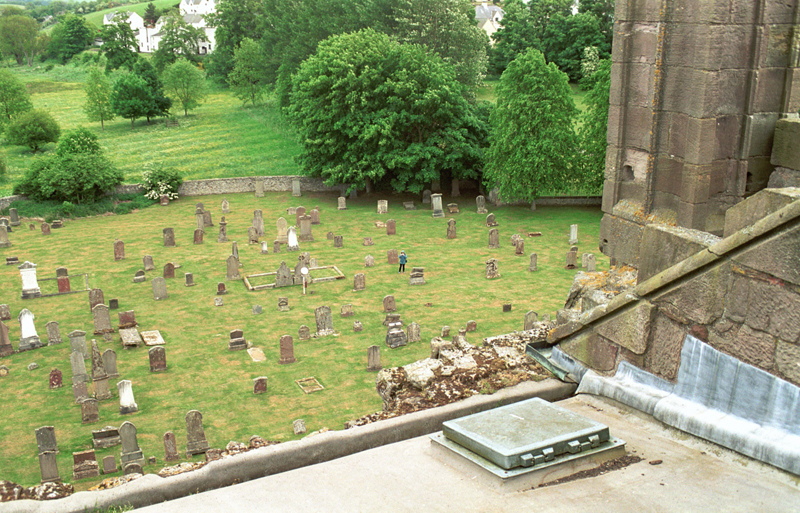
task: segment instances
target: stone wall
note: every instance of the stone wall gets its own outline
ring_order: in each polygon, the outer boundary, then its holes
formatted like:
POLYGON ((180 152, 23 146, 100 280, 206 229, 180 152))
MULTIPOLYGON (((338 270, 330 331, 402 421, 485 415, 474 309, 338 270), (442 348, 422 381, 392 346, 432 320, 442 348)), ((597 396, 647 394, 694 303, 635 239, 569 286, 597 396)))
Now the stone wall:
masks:
POLYGON ((679 367, 681 350, 686 334, 690 334, 723 352, 795 384, 800 385, 800 240, 800 189, 775 189, 762 192, 742 203, 775 204, 777 209, 768 215, 750 208, 741 208, 739 223, 746 226, 658 274, 639 283, 631 292, 618 295, 608 303, 584 312, 577 318, 556 327, 548 336, 549 343, 560 343, 562 350, 598 372, 612 375, 620 361, 625 361, 667 380, 674 381, 679 367), (782 195, 786 202, 764 201, 762 195, 782 195), (745 218, 747 212, 752 212, 752 218, 745 218))
POLYGON ((11 203, 15 201, 26 200, 27 198, 26 196, 18 195, 11 195, 13 196, 0 197, 0 210, 8 208, 11 203))
MULTIPOLYGON (((268 192, 287 192, 292 191, 292 180, 300 180, 301 191, 310 192, 341 192, 342 186, 332 187, 326 186, 321 179, 304 176, 256 176, 212 179, 190 180, 185 180, 179 189, 179 196, 193 196, 250 192, 255 192, 255 182, 261 179, 264 183, 264 190, 268 192)), ((144 191, 138 184, 126 184, 117 187, 114 192, 118 194, 137 193, 144 191)))

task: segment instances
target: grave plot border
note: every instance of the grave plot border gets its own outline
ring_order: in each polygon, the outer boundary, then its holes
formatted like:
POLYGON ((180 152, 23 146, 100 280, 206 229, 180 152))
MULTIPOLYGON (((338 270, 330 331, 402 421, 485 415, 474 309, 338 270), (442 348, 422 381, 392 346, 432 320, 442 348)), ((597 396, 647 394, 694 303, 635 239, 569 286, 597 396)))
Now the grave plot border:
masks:
POLYGON ((326 389, 316 378, 312 376, 312 377, 303 378, 295 381, 295 382, 305 394, 309 394, 326 389), (303 384, 308 383, 308 386, 303 384))
MULTIPOLYGON (((63 292, 48 294, 43 294, 36 296, 24 297, 21 299, 29 299, 51 297, 87 292, 91 290, 88 279, 88 273, 81 273, 83 274, 70 275, 66 275, 67 278, 83 276, 85 289, 79 290, 72 290, 68 292, 63 292)), ((37 282, 53 281, 57 281, 59 278, 38 278, 37 282)))
MULTIPOLYGON (((312 278, 309 282, 309 284, 321 283, 338 280, 345 279, 344 273, 335 265, 325 266, 309 267, 309 271, 332 269, 337 273, 335 276, 328 276, 320 278, 312 278)), ((276 283, 253 286, 248 279, 252 278, 277 275, 277 271, 272 272, 251 274, 245 275, 242 279, 246 287, 250 291, 256 291, 276 288, 276 283)), ((294 270, 290 269, 291 276, 294 276, 294 270)))

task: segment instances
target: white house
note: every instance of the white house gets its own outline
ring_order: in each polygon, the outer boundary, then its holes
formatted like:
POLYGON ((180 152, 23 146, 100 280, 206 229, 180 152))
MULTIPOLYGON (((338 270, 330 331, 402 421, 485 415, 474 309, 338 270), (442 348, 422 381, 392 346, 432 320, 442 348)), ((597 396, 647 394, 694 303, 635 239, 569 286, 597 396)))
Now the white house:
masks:
POLYGON ((501 22, 503 18, 504 12, 501 8, 495 5, 489 5, 488 2, 483 2, 475 6, 475 16, 478 23, 478 27, 485 31, 493 44, 492 35, 501 28, 501 22))

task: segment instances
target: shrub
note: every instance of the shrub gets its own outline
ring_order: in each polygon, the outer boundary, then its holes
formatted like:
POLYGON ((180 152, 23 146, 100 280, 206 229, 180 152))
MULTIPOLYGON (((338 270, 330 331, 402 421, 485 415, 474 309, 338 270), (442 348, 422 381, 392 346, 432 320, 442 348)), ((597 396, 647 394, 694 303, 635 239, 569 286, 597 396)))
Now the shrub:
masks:
POLYGON ((154 200, 159 199, 161 195, 165 194, 171 199, 178 199, 178 190, 183 181, 182 175, 177 169, 163 166, 162 164, 152 164, 142 173, 143 181, 140 185, 145 189, 144 197, 154 200))
POLYGON ((7 163, 6 158, 4 154, 0 153, 0 181, 4 180, 6 175, 7 169, 7 163))
POLYGON ((99 144, 97 136, 91 131, 83 127, 79 127, 68 132, 59 140, 57 151, 58 155, 73 154, 94 154, 98 155, 102 154, 102 150, 99 144))
POLYGON ((31 110, 18 114, 11 122, 6 129, 5 136, 8 143, 15 145, 24 145, 29 146, 34 153, 42 146, 49 142, 56 142, 60 135, 60 128, 58 124, 55 120, 48 112, 40 110, 31 110))
POLYGON ((60 154, 39 158, 31 166, 22 181, 14 187, 15 194, 24 194, 35 200, 44 200, 67 201, 79 204, 96 201, 104 196, 107 191, 122 183, 123 175, 102 155, 79 153, 75 154, 60 154))

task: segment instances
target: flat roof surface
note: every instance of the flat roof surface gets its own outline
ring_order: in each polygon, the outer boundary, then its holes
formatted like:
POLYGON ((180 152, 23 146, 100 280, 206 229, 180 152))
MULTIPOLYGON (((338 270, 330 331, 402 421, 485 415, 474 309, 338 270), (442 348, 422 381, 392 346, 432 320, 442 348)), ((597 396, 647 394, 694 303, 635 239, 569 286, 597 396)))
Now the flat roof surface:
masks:
POLYGON ((316 512, 507 512, 533 511, 583 512, 691 512, 695 511, 770 512, 800 511, 800 478, 665 425, 649 416, 609 399, 585 395, 579 395, 556 404, 608 426, 614 435, 627 441, 628 454, 641 457, 642 461, 604 474, 545 487, 516 492, 497 487, 485 471, 467 466, 452 466, 435 457, 428 435, 358 453, 331 461, 147 507, 136 511, 151 512, 190 511, 194 513, 225 511, 316 512))

